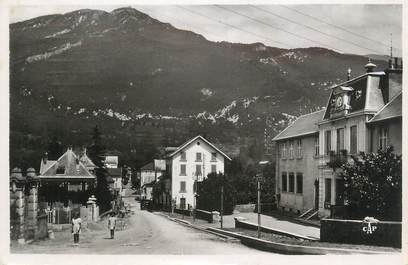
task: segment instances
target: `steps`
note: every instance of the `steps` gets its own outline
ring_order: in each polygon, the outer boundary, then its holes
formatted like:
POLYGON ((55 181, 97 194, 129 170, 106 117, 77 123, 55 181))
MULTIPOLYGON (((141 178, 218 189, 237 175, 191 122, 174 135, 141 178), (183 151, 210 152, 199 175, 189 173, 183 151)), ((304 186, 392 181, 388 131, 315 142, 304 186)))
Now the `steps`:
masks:
POLYGON ((300 219, 309 220, 313 217, 317 216, 318 212, 318 209, 312 208, 308 210, 302 214, 298 217, 300 219))

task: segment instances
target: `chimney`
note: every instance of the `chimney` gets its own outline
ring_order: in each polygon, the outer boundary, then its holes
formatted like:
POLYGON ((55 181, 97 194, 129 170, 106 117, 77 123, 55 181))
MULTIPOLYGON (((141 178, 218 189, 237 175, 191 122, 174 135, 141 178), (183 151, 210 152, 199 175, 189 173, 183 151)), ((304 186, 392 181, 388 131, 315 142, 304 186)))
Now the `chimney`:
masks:
POLYGON ((376 66, 376 65, 372 63, 370 58, 369 57, 368 62, 365 66, 366 72, 368 73, 373 72, 373 71, 376 66))
POLYGON ((44 164, 47 164, 48 160, 48 154, 49 153, 45 152, 42 160, 44 164))
POLYGON ((349 67, 347 71, 347 81, 351 79, 351 73, 352 71, 350 67, 349 67))

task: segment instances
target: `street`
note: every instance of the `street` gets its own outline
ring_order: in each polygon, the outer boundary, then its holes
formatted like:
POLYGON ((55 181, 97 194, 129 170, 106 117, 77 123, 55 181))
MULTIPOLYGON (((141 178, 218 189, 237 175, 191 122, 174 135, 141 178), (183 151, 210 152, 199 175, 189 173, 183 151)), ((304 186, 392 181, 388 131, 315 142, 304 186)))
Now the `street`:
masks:
POLYGON ((109 232, 105 223, 96 229, 84 231, 81 235, 79 246, 74 246, 72 237, 69 230, 55 233, 55 240, 50 240, 40 241, 20 247, 12 247, 11 253, 30 253, 53 254, 198 254, 202 255, 211 254, 260 254, 264 252, 249 248, 239 243, 226 241, 220 237, 183 226, 168 219, 164 216, 146 211, 141 211, 138 203, 132 198, 125 198, 126 203, 131 203, 132 209, 136 212, 128 220, 128 225, 126 229, 122 231, 116 231, 114 240, 109 238, 109 232))

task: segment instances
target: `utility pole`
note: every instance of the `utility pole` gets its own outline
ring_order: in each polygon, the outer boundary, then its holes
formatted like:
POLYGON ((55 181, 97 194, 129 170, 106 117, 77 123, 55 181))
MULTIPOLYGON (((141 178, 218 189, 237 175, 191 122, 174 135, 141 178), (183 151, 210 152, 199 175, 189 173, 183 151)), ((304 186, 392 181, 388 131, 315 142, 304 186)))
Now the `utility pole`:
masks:
POLYGON ((221 199, 220 216, 220 224, 222 230, 223 227, 223 214, 224 208, 223 210, 224 206, 223 204, 224 196, 224 173, 222 177, 221 194, 221 199))
POLYGON ((196 209, 197 199, 196 200, 197 194, 197 180, 198 176, 196 172, 196 176, 194 182, 194 195, 193 193, 194 199, 193 215, 193 222, 195 222, 196 209))
POLYGON ((258 220, 258 238, 262 237, 261 236, 261 210, 260 195, 261 191, 260 184, 260 176, 258 176, 257 179, 257 200, 258 208, 257 206, 258 220))
POLYGON ((257 183, 257 201, 258 225, 258 238, 262 237, 261 236, 261 181, 263 181, 264 174, 263 176, 263 174, 264 166, 270 162, 268 161, 261 161, 258 163, 261 167, 261 170, 259 174, 256 175, 257 183))

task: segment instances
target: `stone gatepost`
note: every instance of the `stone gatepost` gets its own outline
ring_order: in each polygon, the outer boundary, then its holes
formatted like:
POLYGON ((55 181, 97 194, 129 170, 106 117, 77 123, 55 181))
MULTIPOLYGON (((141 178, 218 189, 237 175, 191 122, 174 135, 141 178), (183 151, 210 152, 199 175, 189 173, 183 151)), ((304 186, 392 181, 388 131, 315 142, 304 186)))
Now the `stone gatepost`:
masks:
POLYGON ((94 195, 93 195, 88 199, 87 203, 87 207, 89 212, 88 213, 88 221, 92 222, 97 221, 98 217, 98 214, 96 210, 96 199, 94 195))
POLYGON ((11 173, 10 178, 10 225, 11 231, 10 235, 12 240, 17 240, 19 244, 25 244, 25 220, 24 216, 25 210, 25 196, 24 192, 25 182, 25 178, 22 174, 21 169, 17 168, 14 168, 11 173))
POLYGON ((26 227, 26 238, 33 239, 37 237, 36 233, 37 231, 37 218, 39 206, 38 203, 38 191, 39 177, 37 176, 34 168, 28 168, 26 176, 27 182, 26 186, 27 202, 26 208, 27 206, 26 227))

